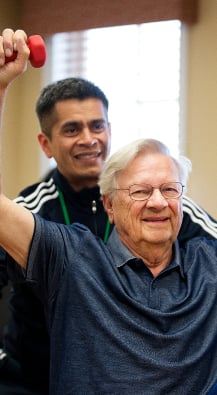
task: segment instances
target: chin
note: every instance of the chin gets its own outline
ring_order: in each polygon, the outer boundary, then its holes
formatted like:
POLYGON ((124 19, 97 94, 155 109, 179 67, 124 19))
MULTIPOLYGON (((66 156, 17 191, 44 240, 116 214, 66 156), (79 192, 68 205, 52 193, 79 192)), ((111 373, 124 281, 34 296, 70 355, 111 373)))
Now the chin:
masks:
POLYGON ((173 240, 171 235, 169 235, 162 237, 162 235, 152 235, 150 238, 150 235, 151 234, 147 235, 148 236, 144 238, 148 243, 157 245, 157 244, 161 245, 159 244, 168 244, 168 242, 172 244, 175 241, 173 240))
POLYGON ((84 178, 92 180, 98 181, 100 174, 100 172, 98 171, 89 172, 91 171, 87 172, 83 172, 82 174, 82 171, 79 175, 79 178, 84 178))

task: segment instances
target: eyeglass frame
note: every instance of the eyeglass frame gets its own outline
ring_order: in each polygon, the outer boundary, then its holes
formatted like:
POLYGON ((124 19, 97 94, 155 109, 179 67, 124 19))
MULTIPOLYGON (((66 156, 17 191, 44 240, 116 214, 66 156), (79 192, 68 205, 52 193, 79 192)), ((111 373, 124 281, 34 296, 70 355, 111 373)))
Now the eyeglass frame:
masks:
POLYGON ((133 184, 131 185, 127 188, 114 188, 114 190, 124 190, 128 191, 130 199, 136 201, 145 201, 150 199, 152 195, 154 190, 157 189, 161 192, 161 194, 166 200, 173 199, 178 199, 182 196, 184 187, 186 187, 180 182, 168 182, 166 183, 162 183, 158 188, 154 187, 150 184, 142 183, 144 184, 133 184), (139 199, 135 199, 133 196, 132 198, 132 193, 130 192, 130 188, 137 185, 138 186, 149 186, 151 187, 149 196, 147 198, 139 199), (179 195, 174 197, 168 197, 164 196, 164 193, 162 193, 162 187, 166 185, 170 185, 171 184, 176 184, 180 185, 181 189, 179 195))

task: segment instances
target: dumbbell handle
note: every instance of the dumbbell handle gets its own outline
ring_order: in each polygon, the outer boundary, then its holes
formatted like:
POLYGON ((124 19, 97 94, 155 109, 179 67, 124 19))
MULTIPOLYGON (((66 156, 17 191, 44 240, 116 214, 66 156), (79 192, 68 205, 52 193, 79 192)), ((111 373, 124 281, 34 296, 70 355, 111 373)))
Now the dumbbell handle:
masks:
MULTIPOLYGON (((39 35, 33 35, 28 38, 27 43, 28 48, 29 46, 30 51, 29 60, 32 66, 36 68, 42 67, 45 63, 46 59, 46 47, 44 42, 41 36, 39 35)), ((15 50, 11 57, 6 57, 5 59, 6 64, 7 63, 16 59, 17 55, 16 51, 15 50)))

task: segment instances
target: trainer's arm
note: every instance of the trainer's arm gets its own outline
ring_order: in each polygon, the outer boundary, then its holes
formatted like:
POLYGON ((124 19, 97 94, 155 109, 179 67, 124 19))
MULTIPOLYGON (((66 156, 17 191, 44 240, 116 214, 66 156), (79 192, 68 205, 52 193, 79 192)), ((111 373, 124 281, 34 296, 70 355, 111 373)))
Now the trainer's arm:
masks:
MULTIPOLYGON (((25 269, 30 245, 34 230, 34 219, 32 215, 29 211, 8 199, 3 195, 1 171, 0 172, 0 245, 25 269)), ((29 50, 26 44, 26 40, 27 38, 25 32, 21 30, 14 31, 10 29, 5 29, 0 37, 0 128, 1 126, 5 96, 8 87, 12 81, 26 70, 28 57, 29 57, 29 50), (5 64, 5 54, 10 55, 9 51, 13 52, 13 48, 16 48, 17 52, 17 58, 13 61, 5 64)))

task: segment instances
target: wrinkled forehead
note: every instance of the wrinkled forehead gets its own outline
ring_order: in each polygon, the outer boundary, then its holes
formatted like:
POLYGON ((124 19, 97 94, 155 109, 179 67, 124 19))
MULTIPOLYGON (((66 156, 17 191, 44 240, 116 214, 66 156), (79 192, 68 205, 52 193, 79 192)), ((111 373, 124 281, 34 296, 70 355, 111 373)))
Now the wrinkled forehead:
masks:
POLYGON ((127 181, 128 185, 135 183, 147 183, 151 184, 168 182, 171 181, 180 181, 180 176, 178 167, 175 161, 170 157, 166 155, 159 153, 140 153, 123 168, 117 175, 117 180, 119 184, 124 181, 126 183, 127 181))

